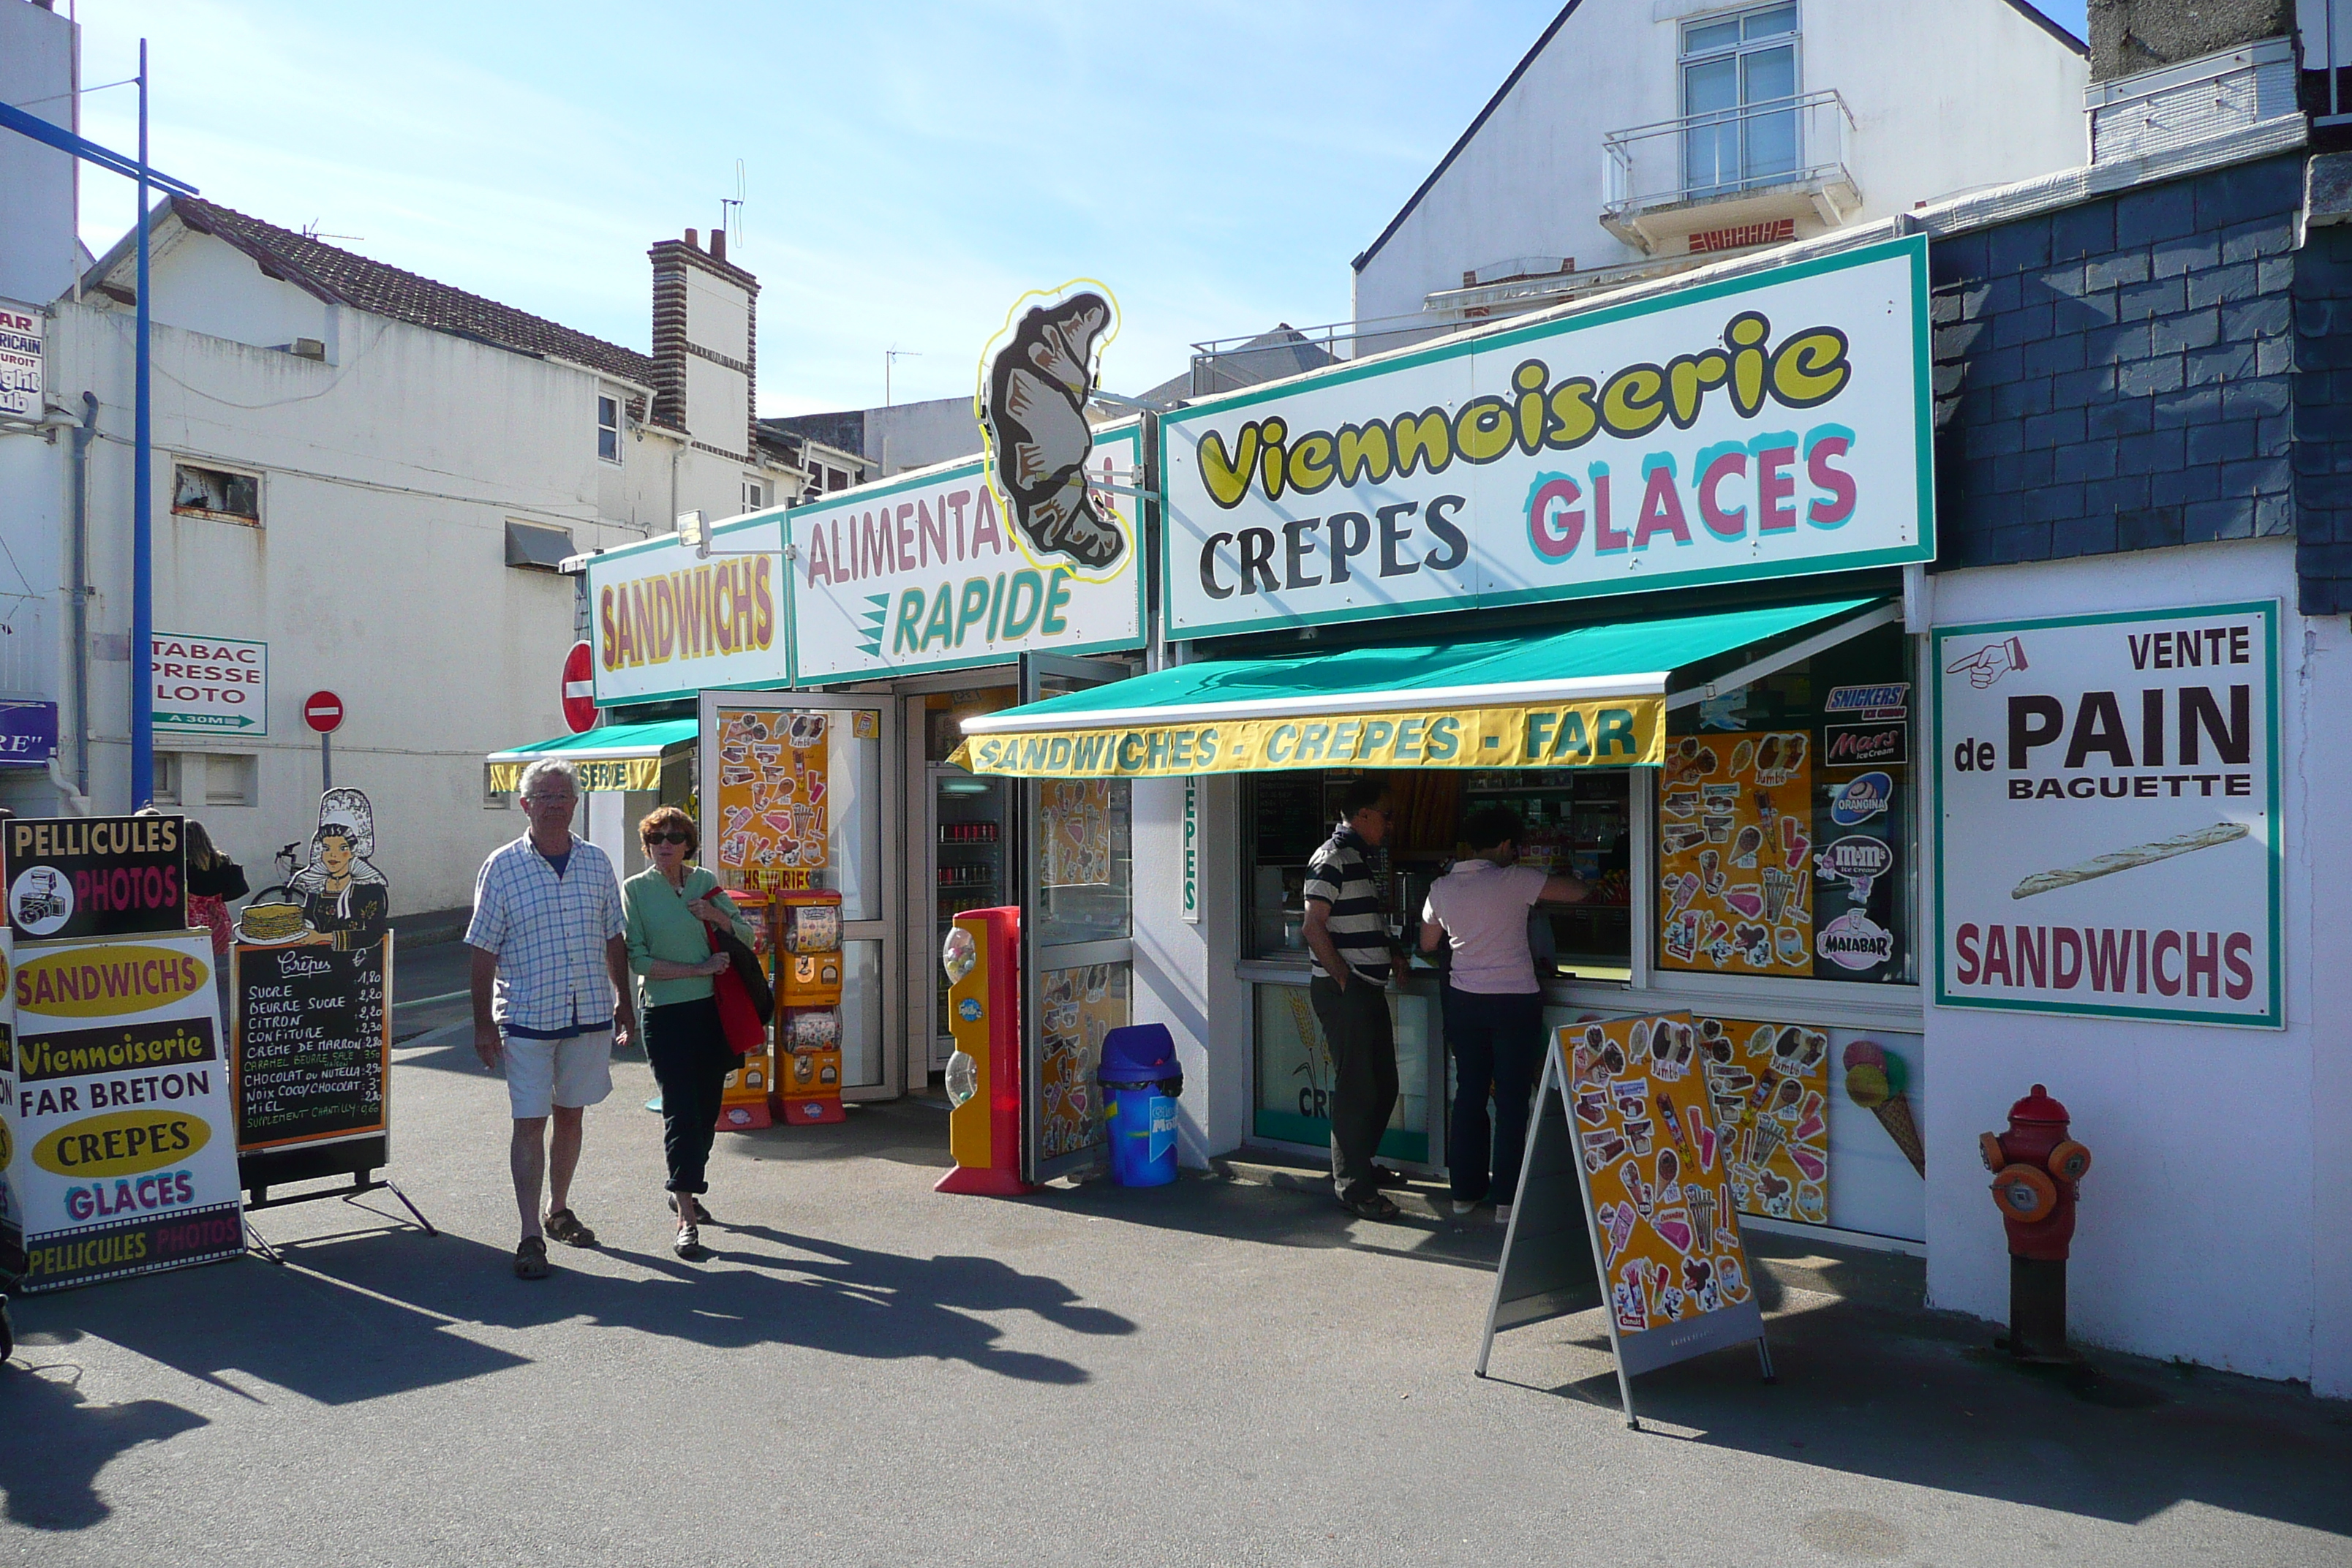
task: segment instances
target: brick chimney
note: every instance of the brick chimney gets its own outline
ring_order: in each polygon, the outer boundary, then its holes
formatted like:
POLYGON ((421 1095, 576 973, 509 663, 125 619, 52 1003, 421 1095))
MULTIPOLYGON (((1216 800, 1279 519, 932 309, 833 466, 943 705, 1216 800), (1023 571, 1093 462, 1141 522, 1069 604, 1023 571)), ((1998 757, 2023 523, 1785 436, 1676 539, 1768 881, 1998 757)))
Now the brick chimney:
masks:
POLYGON ((757 278, 726 260, 723 232, 711 231, 709 250, 700 247, 698 230, 687 229, 683 240, 658 241, 648 251, 653 271, 652 348, 656 395, 651 422, 686 434, 694 447, 746 464, 755 461, 756 324, 757 278))
POLYGON ((2267 38, 2293 36, 2296 29, 2296 0, 2088 0, 2087 12, 2090 48, 2090 79, 2095 83, 2109 80, 2267 38))

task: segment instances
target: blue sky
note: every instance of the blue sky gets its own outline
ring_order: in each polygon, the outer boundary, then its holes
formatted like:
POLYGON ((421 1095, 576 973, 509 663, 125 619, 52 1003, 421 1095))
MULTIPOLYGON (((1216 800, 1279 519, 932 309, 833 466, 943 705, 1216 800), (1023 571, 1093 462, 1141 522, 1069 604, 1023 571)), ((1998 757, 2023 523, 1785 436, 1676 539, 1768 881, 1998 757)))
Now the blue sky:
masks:
MULTIPOLYGON (((951 0, 948 3, 415 4, 385 9, 266 0, 80 0, 88 84, 133 75, 139 37, 152 39, 153 163, 225 204, 291 227, 313 226, 353 249, 644 350, 649 337, 647 244, 716 223, 742 159, 748 199, 740 261, 761 276, 761 405, 769 415, 881 402, 885 350, 902 348, 891 382, 898 400, 969 394, 980 349, 1021 291, 1087 274, 1118 292, 1124 327, 1105 364, 1105 384, 1136 390, 1181 371, 1192 341, 1347 317, 1349 258, 1375 236, 1556 12, 1559 0, 1197 0, 1161 5, 1078 0, 951 0)), ((100 251, 128 226, 133 202, 122 183, 93 174, 84 183, 84 238, 100 251)), ((85 132, 127 151, 135 145, 134 89, 89 94, 85 132)), ((2084 0, 2047 8, 2079 34, 2084 0)))

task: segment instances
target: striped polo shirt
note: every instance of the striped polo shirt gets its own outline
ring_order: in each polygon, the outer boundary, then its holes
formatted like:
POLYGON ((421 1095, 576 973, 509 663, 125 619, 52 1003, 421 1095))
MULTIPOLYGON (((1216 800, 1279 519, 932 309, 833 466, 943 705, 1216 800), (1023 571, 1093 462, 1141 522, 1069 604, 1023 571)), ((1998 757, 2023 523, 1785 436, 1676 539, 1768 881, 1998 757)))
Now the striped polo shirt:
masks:
MULTIPOLYGON (((1363 840, 1343 819, 1309 862, 1304 890, 1305 899, 1329 903, 1328 928, 1336 947, 1356 977, 1381 986, 1389 981, 1391 944, 1363 840)), ((1319 976, 1326 973, 1319 959, 1315 959, 1311 970, 1319 976)))

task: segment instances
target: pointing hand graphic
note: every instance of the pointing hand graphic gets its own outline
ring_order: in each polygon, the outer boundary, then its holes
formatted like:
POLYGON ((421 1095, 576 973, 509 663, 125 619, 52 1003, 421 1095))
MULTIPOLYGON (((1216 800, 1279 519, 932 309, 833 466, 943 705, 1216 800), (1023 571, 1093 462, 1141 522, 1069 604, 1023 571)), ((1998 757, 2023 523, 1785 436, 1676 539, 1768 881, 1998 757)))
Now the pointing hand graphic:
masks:
POLYGON ((1972 686, 1979 689, 1989 687, 2011 670, 2028 668, 2028 662, 2020 639, 2012 637, 2003 642, 1990 645, 1947 666, 1946 674, 1967 673, 1972 686))

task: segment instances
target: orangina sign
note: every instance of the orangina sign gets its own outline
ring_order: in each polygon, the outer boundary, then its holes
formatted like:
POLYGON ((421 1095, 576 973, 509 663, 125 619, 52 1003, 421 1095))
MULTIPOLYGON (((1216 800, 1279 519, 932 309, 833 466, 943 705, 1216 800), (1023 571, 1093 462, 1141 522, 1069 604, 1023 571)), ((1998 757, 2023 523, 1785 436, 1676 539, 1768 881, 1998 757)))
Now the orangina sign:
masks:
POLYGON ((1171 631, 1188 637, 1920 562, 1935 558, 1925 237, 1913 237, 1350 364, 1194 405, 1160 419, 1165 604, 1171 631))

